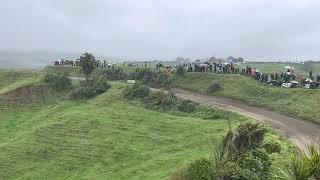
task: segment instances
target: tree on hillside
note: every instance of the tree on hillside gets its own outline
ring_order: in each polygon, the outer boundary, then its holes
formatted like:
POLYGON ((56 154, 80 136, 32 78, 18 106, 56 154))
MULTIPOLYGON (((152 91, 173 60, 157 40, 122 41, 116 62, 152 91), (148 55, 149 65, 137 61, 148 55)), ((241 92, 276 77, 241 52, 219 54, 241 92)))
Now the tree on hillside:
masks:
POLYGON ((51 73, 44 75, 43 82, 44 82, 51 88, 57 91, 57 92, 61 92, 71 87, 72 84, 71 81, 66 74, 49 74, 51 73))
POLYGON ((80 66, 82 67, 82 71, 85 75, 88 78, 91 73, 92 73, 95 68, 96 61, 94 56, 92 55, 94 54, 88 53, 84 53, 80 58, 80 66))
POLYGON ((218 58, 215 60, 219 63, 222 63, 226 60, 222 58, 218 58))
POLYGON ((176 60, 176 62, 184 62, 186 60, 182 57, 177 57, 176 60))
POLYGON ((183 76, 185 74, 185 70, 183 66, 181 65, 179 65, 176 71, 176 74, 179 76, 183 76))
POLYGON ((211 58, 210 56, 209 62, 215 62, 217 58, 213 56, 211 58))
POLYGON ((237 60, 237 62, 244 62, 244 58, 242 57, 238 57, 237 60))
POLYGON ((236 58, 232 56, 230 56, 226 59, 229 61, 235 62, 233 61, 236 60, 236 58))

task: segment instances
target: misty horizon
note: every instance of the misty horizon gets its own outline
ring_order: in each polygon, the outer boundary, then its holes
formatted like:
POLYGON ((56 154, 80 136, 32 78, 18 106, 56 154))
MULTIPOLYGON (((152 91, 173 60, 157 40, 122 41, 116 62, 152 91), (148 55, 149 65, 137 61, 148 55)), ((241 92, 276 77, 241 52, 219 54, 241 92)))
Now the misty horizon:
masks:
POLYGON ((22 52, 42 51, 71 53, 81 55, 84 51, 103 56, 137 60, 172 60, 178 57, 188 57, 193 59, 210 57, 212 56, 225 58, 229 56, 242 57, 249 61, 293 61, 297 58, 299 60, 319 60, 320 34, 320 26, 318 21, 320 2, 316 1, 293 1, 285 0, 280 2, 273 0, 269 1, 263 0, 259 1, 245 0, 240 2, 235 0, 221 1, 169 1, 141 0, 133 2, 128 0, 88 1, 34 0, 26 2, 15 0, 4 0, 0 8, 1 31, 0 36, 1 40, 0 49, 5 51, 22 52))

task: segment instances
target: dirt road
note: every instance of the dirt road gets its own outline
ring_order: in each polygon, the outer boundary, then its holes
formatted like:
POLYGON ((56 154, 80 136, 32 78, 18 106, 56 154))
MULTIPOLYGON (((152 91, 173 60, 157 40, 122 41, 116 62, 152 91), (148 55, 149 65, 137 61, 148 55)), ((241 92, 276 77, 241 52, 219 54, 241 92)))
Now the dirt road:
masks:
POLYGON ((189 99, 195 102, 203 104, 215 106, 228 110, 233 111, 257 120, 266 124, 270 126, 276 130, 282 135, 290 140, 300 148, 305 149, 309 143, 315 143, 320 144, 320 126, 314 124, 310 122, 296 119, 291 117, 257 107, 249 106, 238 101, 233 100, 225 98, 221 98, 199 94, 184 90, 180 89, 175 90, 177 97, 185 99, 189 99))

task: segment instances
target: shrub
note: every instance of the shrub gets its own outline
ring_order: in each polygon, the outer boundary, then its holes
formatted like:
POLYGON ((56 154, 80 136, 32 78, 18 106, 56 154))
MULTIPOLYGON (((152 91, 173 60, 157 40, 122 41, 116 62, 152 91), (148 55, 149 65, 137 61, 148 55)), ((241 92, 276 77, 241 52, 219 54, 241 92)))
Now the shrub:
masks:
POLYGON ((148 68, 146 69, 141 69, 139 68, 137 69, 129 75, 130 80, 131 79, 134 79, 144 84, 155 87, 163 86, 167 86, 171 85, 173 80, 169 78, 171 77, 170 76, 161 71, 154 71, 148 68))
POLYGON ((122 80, 126 79, 127 75, 122 68, 116 67, 117 68, 111 67, 113 68, 109 68, 104 71, 104 72, 106 75, 108 80, 122 80))
POLYGON ((310 145, 308 146, 308 150, 307 152, 303 152, 303 151, 299 149, 292 155, 289 168, 288 168, 286 174, 287 172, 288 179, 302 180, 309 179, 313 179, 317 180, 320 179, 320 149, 319 145, 315 146, 316 145, 310 145))
POLYGON ((87 99, 91 98, 97 95, 98 94, 96 90, 95 89, 95 88, 88 86, 86 87, 80 87, 72 91, 71 91, 69 95, 70 99, 76 100, 87 99))
POLYGON ((222 85, 221 87, 220 83, 216 82, 212 84, 208 87, 207 92, 211 94, 213 94, 221 90, 222 90, 222 85))
POLYGON ((182 76, 185 74, 185 70, 183 66, 181 65, 180 64, 177 68, 176 73, 177 75, 182 76))
POLYGON ((93 83, 93 87, 94 87, 98 94, 101 94, 105 92, 109 89, 111 88, 111 86, 107 81, 107 80, 106 76, 102 75, 94 79, 93 83))
POLYGON ((191 100, 181 100, 179 104, 177 105, 177 109, 180 111, 190 113, 195 111, 196 109, 196 107, 191 100))
POLYGON ((263 147, 269 154, 274 153, 280 153, 281 151, 281 145, 277 142, 268 142, 264 144, 263 143, 263 147))
POLYGON ((171 179, 175 180, 196 179, 226 179, 230 180, 235 179, 271 179, 271 175, 270 171, 271 167, 271 159, 265 149, 260 147, 264 138, 265 130, 261 125, 248 122, 237 127, 235 132, 230 130, 219 145, 215 149, 212 160, 200 159, 190 164, 173 175, 171 179))
POLYGON ((250 151, 235 158, 231 159, 223 159, 219 161, 215 161, 214 168, 214 172, 217 177, 220 177, 216 179, 257 179, 255 180, 264 179, 270 179, 270 172, 271 160, 266 151, 259 149, 255 149, 257 150, 250 151))
POLYGON ((109 84, 105 75, 97 74, 93 76, 92 76, 84 81, 81 81, 80 84, 81 87, 90 87, 94 88, 97 92, 97 94, 101 94, 105 92, 109 89, 111 88, 111 84, 109 84))
POLYGON ((248 122, 238 126, 236 130, 237 134, 237 135, 234 140, 234 144, 239 152, 240 153, 246 152, 249 150, 255 149, 260 147, 264 138, 265 134, 267 131, 268 130, 261 125, 262 124, 248 122))
POLYGON ((112 87, 111 86, 109 83, 108 83, 106 78, 105 75, 95 75, 91 77, 86 79, 85 81, 81 81, 80 83, 80 87, 72 91, 69 95, 70 99, 78 100, 79 99, 86 99, 94 97, 101 94, 105 92, 112 87))
POLYGON ((158 109, 163 111, 170 110, 176 103, 177 99, 174 93, 170 91, 171 92, 166 93, 162 92, 158 92, 152 93, 145 99, 145 102, 147 106, 153 109, 158 109))
POLYGON ((150 92, 150 89, 147 87, 143 85, 139 84, 135 84, 131 86, 127 86, 122 92, 123 96, 126 98, 131 100, 132 99, 141 98, 139 99, 149 96, 150 92))
POLYGON ((70 80, 67 76, 66 74, 51 74, 49 73, 48 75, 47 73, 43 79, 43 83, 44 82, 51 88, 57 91, 57 92, 61 92, 65 90, 70 88, 72 84, 70 80))
POLYGON ((230 130, 217 150, 216 154, 216 171, 218 175, 221 179, 229 179, 236 176, 236 179, 269 179, 271 175, 270 176, 270 171, 271 161, 269 156, 265 149, 261 147, 264 137, 266 130, 262 125, 255 123, 248 122, 238 126, 236 129, 236 133, 230 130))
POLYGON ((174 174, 170 179, 173 180, 212 180, 216 179, 214 175, 213 170, 212 161, 209 160, 205 158, 201 158, 201 159, 195 161, 191 163, 186 167, 181 169, 174 174))

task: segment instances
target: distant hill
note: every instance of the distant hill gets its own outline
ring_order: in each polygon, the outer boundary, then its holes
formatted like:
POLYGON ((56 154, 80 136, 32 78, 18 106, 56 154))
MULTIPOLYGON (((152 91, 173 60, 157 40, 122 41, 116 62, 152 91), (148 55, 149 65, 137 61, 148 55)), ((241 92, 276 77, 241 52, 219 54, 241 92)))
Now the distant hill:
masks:
MULTIPOLYGON (((26 69, 36 69, 45 67, 45 66, 53 63, 57 58, 72 59, 76 59, 80 57, 81 53, 77 54, 78 53, 72 53, 41 51, 20 52, 16 51, 6 51, 0 50, 0 68, 26 69)), ((113 58, 100 55, 95 55, 96 59, 101 60, 105 60, 109 62, 122 62, 123 60, 119 58, 113 58)))

